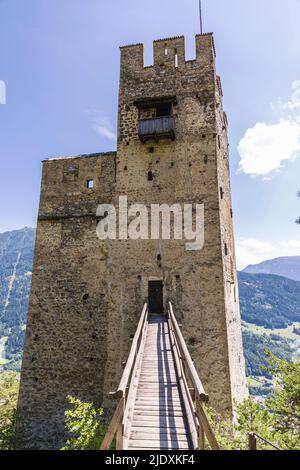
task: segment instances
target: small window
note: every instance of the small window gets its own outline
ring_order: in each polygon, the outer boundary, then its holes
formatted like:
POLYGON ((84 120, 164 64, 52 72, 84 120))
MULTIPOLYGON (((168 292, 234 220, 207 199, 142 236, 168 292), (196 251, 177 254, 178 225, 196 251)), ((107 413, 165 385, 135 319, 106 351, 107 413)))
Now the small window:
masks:
POLYGON ((168 56, 168 49, 169 48, 165 47, 165 53, 164 51, 165 56, 168 56))
POLYGON ((176 48, 175 51, 175 67, 178 68, 178 52, 176 48))
POLYGON ((92 179, 88 179, 86 185, 88 189, 93 189, 94 187, 94 180, 92 179))
POLYGON ((224 191, 222 187, 220 187, 220 198, 223 199, 224 195, 224 191))
POLYGON ((148 171, 148 181, 153 181, 153 172, 152 171, 148 171))
POLYGON ((227 243, 224 244, 224 248, 225 256, 229 255, 228 254, 228 247, 227 243))

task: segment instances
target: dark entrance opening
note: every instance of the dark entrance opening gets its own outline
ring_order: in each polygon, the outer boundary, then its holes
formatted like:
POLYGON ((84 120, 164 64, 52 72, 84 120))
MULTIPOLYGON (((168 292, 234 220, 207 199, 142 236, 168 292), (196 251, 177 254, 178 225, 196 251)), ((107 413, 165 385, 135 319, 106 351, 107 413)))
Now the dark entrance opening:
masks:
POLYGON ((152 314, 163 314, 164 310, 163 303, 163 281, 149 281, 148 286, 148 295, 149 313, 152 314))

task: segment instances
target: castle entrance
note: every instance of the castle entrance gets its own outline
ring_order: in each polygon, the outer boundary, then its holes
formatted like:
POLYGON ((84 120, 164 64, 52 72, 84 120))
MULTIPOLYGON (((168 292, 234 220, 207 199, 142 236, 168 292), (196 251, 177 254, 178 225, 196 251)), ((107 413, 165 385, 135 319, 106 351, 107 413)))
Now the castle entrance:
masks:
POLYGON ((164 310, 163 301, 163 281, 157 280, 152 280, 154 281, 149 281, 148 286, 148 297, 149 313, 152 314, 163 314, 164 310))

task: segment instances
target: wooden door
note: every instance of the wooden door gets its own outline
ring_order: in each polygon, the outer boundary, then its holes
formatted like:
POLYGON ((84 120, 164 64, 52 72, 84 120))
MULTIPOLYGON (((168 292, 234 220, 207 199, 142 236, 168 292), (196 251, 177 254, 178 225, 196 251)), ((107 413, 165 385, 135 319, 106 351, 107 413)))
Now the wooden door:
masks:
POLYGON ((149 313, 156 314, 162 314, 164 310, 163 303, 163 281, 149 281, 148 288, 148 295, 149 313))

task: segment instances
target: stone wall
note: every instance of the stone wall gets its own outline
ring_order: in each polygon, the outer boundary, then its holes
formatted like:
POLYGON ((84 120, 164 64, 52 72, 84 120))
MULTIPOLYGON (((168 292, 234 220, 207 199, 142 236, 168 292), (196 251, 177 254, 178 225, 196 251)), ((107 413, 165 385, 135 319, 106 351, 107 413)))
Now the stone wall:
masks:
POLYGON ((56 448, 64 442, 64 411, 66 407, 66 397, 69 393, 100 406, 103 399, 103 387, 109 337, 109 313, 107 268, 108 252, 96 237, 96 209, 98 204, 111 199, 115 181, 115 154, 49 160, 43 163, 43 174, 31 293, 22 370, 18 412, 24 421, 26 446, 42 448, 56 448), (94 189, 87 189, 87 183, 89 179, 94 179, 94 189))
POLYGON ((209 34, 196 36, 196 59, 185 61, 184 37, 154 41, 154 66, 144 67, 142 44, 121 47, 121 62, 117 152, 70 158, 53 159, 44 162, 32 288, 21 381, 19 412, 27 424, 27 446, 42 448, 57 448, 64 440, 63 415, 69 393, 96 404, 112 405, 107 401, 107 393, 117 386, 122 370, 122 363, 127 357, 143 304, 148 298, 148 281, 155 279, 163 280, 165 305, 168 299, 173 302, 175 312, 182 324, 182 330, 200 376, 213 404, 222 411, 232 411, 233 399, 242 399, 246 392, 235 262, 230 191, 227 137, 227 121, 222 109, 220 80, 216 76, 213 36, 209 34), (96 208, 99 203, 114 203, 117 207, 119 195, 126 195, 129 203, 143 203, 149 208, 152 203, 203 203, 205 207, 205 245, 201 251, 186 251, 185 240, 99 240, 96 235, 96 208), (176 137, 174 141, 167 139, 142 144, 137 133, 139 112, 136 100, 177 96, 174 111, 176 137), (92 179, 93 188, 88 187, 92 179))

